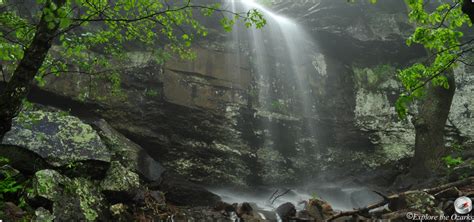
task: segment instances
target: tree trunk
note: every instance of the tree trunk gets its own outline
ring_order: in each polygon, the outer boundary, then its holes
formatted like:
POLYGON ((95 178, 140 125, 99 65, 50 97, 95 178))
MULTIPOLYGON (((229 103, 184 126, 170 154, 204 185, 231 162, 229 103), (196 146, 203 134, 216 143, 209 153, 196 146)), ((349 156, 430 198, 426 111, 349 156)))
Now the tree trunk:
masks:
POLYGON ((416 178, 426 178, 432 176, 441 166, 441 157, 446 154, 446 149, 444 141, 445 128, 456 86, 453 71, 449 70, 446 75, 448 79, 449 85, 448 89, 438 86, 433 86, 430 82, 427 88, 427 94, 420 102, 418 115, 414 121, 415 131, 416 131, 415 152, 414 158, 412 160, 410 174, 416 178))
MULTIPOLYGON (((21 109, 23 100, 25 99, 31 88, 34 78, 46 57, 47 54, 52 45, 52 42, 59 28, 58 22, 53 22, 54 26, 51 26, 52 21, 48 22, 43 9, 43 12, 35 34, 31 43, 26 49, 23 57, 20 61, 11 78, 0 96, 0 143, 4 136, 11 128, 13 118, 17 116, 21 109)), ((54 1, 59 9, 64 4, 64 0, 54 1)), ((52 4, 48 4, 44 7, 47 7, 52 4)))
POLYGON ((472 0, 463 0, 462 7, 462 11, 469 16, 470 19, 473 24, 474 22, 474 2, 473 4, 472 0))

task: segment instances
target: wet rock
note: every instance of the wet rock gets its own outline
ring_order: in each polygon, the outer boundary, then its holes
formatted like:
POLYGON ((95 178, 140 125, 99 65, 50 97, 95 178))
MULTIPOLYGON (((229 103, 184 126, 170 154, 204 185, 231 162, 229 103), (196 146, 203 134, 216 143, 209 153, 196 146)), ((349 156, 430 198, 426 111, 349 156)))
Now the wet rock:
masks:
POLYGON ((122 222, 133 221, 133 216, 129 213, 127 205, 126 205, 122 203, 111 205, 109 209, 111 213, 111 215, 114 221, 122 222))
POLYGON ((9 161, 9 165, 23 173, 29 175, 33 175, 36 171, 44 169, 51 167, 41 156, 34 152, 24 147, 19 146, 11 145, 0 144, 0 156, 7 158, 9 161))
POLYGON ((312 218, 308 211, 306 210, 302 210, 297 212, 296 217, 298 221, 322 221, 322 218, 318 219, 316 219, 312 218))
POLYGON ((17 221, 24 217, 26 214, 26 212, 22 210, 22 209, 13 203, 11 202, 5 202, 3 208, 6 218, 10 219, 8 220, 17 221))
MULTIPOLYGON (((98 135, 91 126, 84 123, 76 117, 74 117, 62 112, 53 112, 37 110, 35 111, 23 111, 13 122, 12 130, 7 133, 3 139, 2 143, 4 144, 20 146, 32 151, 36 154, 41 157, 50 165, 57 167, 71 166, 77 162, 86 161, 96 161, 109 162, 111 158, 111 154, 98 135)), ((23 150, 16 150, 16 152, 29 157, 28 160, 37 157, 27 153, 23 150)), ((42 165, 39 165, 38 169, 42 169, 42 165)))
POLYGON ((29 194, 29 198, 33 198, 40 197, 50 201, 57 201, 61 197, 63 189, 62 188, 63 185, 71 182, 70 179, 62 175, 58 172, 53 170, 41 170, 36 173, 32 183, 33 185, 33 190, 29 194))
POLYGON ((112 161, 110 167, 107 172, 105 179, 101 181, 100 185, 103 193, 105 194, 109 201, 113 202, 117 202, 130 200, 133 196, 135 190, 139 188, 140 184, 139 178, 138 174, 132 172, 117 161, 112 161))
POLYGON ((244 221, 253 221, 257 222, 259 221, 263 221, 263 220, 260 214, 255 210, 254 209, 250 203, 245 202, 243 203, 238 205, 236 213, 238 217, 244 221))
POLYGON ((306 210, 308 211, 309 215, 317 220, 323 220, 331 217, 334 216, 335 212, 334 211, 329 203, 323 200, 315 198, 309 200, 305 207, 306 210))
POLYGON ((287 221, 296 216, 296 212, 297 212, 295 207, 292 203, 288 202, 277 207, 276 211, 275 211, 283 221, 287 221))
POLYGON ((54 221, 55 218, 54 215, 50 214, 52 213, 46 209, 42 207, 40 207, 36 209, 32 221, 37 222, 50 222, 54 221))
POLYGON ((383 198, 371 190, 364 188, 363 189, 359 189, 354 191, 350 193, 350 201, 354 208, 361 208, 373 203, 378 202, 383 200, 383 198))
POLYGON ((161 191, 165 193, 166 200, 174 204, 184 206, 207 206, 214 207, 220 202, 220 197, 213 193, 200 186, 188 181, 180 176, 167 171, 163 175, 163 180, 159 187, 161 191))
POLYGON ((99 185, 92 181, 82 178, 75 178, 71 179, 62 175, 56 171, 52 170, 42 170, 35 173, 33 180, 33 186, 32 191, 28 193, 28 197, 31 201, 32 205, 41 206, 51 209, 56 220, 61 221, 93 221, 108 216, 104 212, 105 200, 99 189, 99 185))
POLYGON ((304 214, 306 214, 311 217, 315 219, 317 221, 322 221, 324 220, 324 216, 322 212, 321 206, 318 205, 313 202, 309 201, 311 202, 306 205, 304 214))
MULTIPOLYGON (((204 184, 246 184, 245 180, 251 172, 245 160, 250 154, 250 150, 236 128, 239 108, 246 103, 245 92, 246 86, 237 87, 226 78, 233 76, 235 80, 241 80, 235 75, 227 75, 225 70, 214 71, 215 66, 208 66, 208 60, 192 61, 170 61, 167 68, 150 60, 146 52, 134 52, 129 54, 135 66, 120 73, 122 80, 121 96, 110 93, 108 81, 97 80, 99 85, 85 95, 83 90, 89 85, 84 83, 90 80, 83 75, 66 75, 47 80, 48 84, 39 91, 43 93, 60 97, 57 101, 40 96, 33 102, 57 106, 67 110, 71 108, 73 113, 83 116, 105 119, 113 127, 144 148, 151 157, 160 161, 166 169, 172 169, 192 181, 204 184), (228 105, 234 107, 233 113, 225 111, 228 105), (194 61, 201 65, 193 66, 194 61), (192 68, 199 68, 199 71, 192 68)), ((203 54, 204 58, 214 58, 220 61, 225 60, 220 50, 206 49, 200 47, 195 49, 203 54)), ((243 79, 250 80, 250 75, 243 79)), ((245 69, 244 72, 249 73, 249 69, 245 69)))
POLYGON ((178 213, 176 213, 173 217, 174 221, 216 221, 229 222, 236 221, 230 219, 226 216, 219 212, 207 207, 194 207, 190 208, 186 207, 187 208, 180 208, 178 213))
POLYGON ((230 212, 234 212, 236 211, 236 207, 233 205, 225 202, 219 201, 215 207, 214 208, 215 211, 221 211, 223 213, 229 214, 230 212))
POLYGON ((146 180, 150 182, 156 182, 160 180, 162 174, 165 170, 159 162, 155 161, 152 157, 148 155, 144 149, 135 143, 130 140, 110 126, 105 120, 102 119, 98 121, 95 121, 92 125, 97 131, 99 135, 104 142, 113 154, 112 159, 118 161, 123 165, 133 170, 138 173, 146 180))
POLYGON ((162 212, 167 210, 167 208, 165 196, 163 192, 159 191, 153 191, 145 189, 140 189, 136 191, 135 195, 132 199, 135 205, 135 206, 151 208, 156 212, 162 212))
POLYGON ((239 217, 241 217, 245 215, 252 215, 253 213, 253 209, 251 205, 249 203, 245 202, 241 204, 237 207, 237 211, 236 212, 239 217))

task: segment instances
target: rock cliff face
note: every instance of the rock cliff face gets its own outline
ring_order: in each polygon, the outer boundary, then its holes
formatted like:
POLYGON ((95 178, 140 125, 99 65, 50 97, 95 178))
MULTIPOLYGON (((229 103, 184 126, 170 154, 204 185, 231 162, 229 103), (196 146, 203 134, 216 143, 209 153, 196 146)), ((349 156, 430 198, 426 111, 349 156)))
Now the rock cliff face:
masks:
MULTIPOLYGON (((113 95, 106 80, 91 81, 91 77, 71 74, 48 80, 48 84, 31 96, 33 101, 70 109, 72 113, 84 118, 104 118, 117 130, 146 149, 149 154, 167 167, 195 182, 211 185, 231 184, 235 185, 295 183, 308 177, 325 176, 327 172, 342 172, 346 175, 377 167, 409 156, 412 152, 414 133, 412 125, 409 121, 399 121, 394 110, 394 103, 401 88, 395 79, 396 70, 423 56, 425 52, 418 46, 407 48, 404 41, 411 31, 404 4, 397 1, 383 2, 373 5, 364 3, 350 4, 345 1, 319 0, 293 3, 286 1, 276 1, 271 5, 277 12, 297 20, 308 32, 318 48, 310 56, 312 60, 312 97, 317 107, 317 115, 311 118, 288 114, 277 110, 265 111, 256 105, 256 78, 248 46, 237 46, 222 34, 215 34, 211 40, 203 40, 196 43, 197 60, 191 61, 171 60, 161 65, 157 64, 144 52, 130 52, 130 67, 122 70, 122 92, 113 95), (315 139, 310 138, 304 123, 308 121, 314 121, 317 127, 315 139), (278 130, 269 133, 268 126, 278 130)), ((471 118, 472 87, 470 75, 458 75, 460 83, 453 105, 451 117, 452 139, 471 138, 474 134, 471 118)), ((472 71, 461 68, 457 71, 468 73, 472 71)))

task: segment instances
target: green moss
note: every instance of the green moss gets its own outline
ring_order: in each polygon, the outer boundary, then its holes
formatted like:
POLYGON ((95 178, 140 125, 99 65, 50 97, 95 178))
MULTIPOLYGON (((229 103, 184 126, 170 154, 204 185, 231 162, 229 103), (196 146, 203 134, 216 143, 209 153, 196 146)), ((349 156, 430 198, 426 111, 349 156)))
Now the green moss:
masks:
POLYGON ((357 88, 364 88, 374 90, 378 88, 384 82, 390 79, 395 79, 396 72, 395 68, 387 64, 382 65, 378 65, 374 67, 368 68, 370 67, 361 68, 357 67, 353 67, 354 73, 354 80, 357 88))
POLYGON ((104 208, 104 198, 101 192, 100 188, 96 182, 83 178, 77 178, 71 179, 64 176, 53 170, 42 170, 37 172, 33 181, 33 191, 29 195, 30 199, 38 196, 45 198, 53 202, 53 214, 58 220, 75 219, 79 220, 96 221, 100 214, 100 210, 104 208))
POLYGON ((69 191, 73 191, 72 195, 76 195, 79 199, 82 212, 87 221, 95 221, 99 217, 99 213, 98 209, 100 209, 104 200, 100 192, 97 188, 97 185, 90 181, 86 179, 82 178, 74 178, 67 188, 69 191))
POLYGON ((33 191, 28 195, 32 198, 37 196, 45 198, 52 201, 57 201, 60 197, 62 184, 65 184, 69 182, 69 179, 63 176, 56 171, 47 169, 49 170, 42 170, 35 173, 35 177, 33 181, 33 191))
POLYGON ((109 169, 107 172, 106 178, 102 181, 101 186, 103 190, 114 191, 128 191, 135 188, 138 188, 140 184, 139 181, 139 176, 135 173, 126 168, 116 161, 112 161, 109 169))
POLYGON ((57 166, 67 165, 72 162, 83 160, 93 160, 110 161, 111 154, 98 135, 90 125, 84 123, 76 117, 67 115, 63 112, 47 112, 39 110, 37 111, 26 111, 22 115, 23 120, 16 118, 12 129, 5 137, 3 142, 7 144, 22 146, 38 154, 47 160, 50 165, 57 166))

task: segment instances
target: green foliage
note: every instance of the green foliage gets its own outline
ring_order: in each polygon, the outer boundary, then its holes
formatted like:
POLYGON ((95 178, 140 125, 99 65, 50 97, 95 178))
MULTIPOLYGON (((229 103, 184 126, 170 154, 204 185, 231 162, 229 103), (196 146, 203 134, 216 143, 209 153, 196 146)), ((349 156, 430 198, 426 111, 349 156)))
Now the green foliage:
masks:
POLYGON ((466 148, 461 145, 456 143, 452 145, 451 148, 454 152, 461 152, 465 150, 465 149, 466 148))
POLYGON ((39 123, 39 121, 44 117, 38 113, 32 112, 26 112, 29 111, 33 111, 34 109, 34 104, 25 99, 23 102, 22 108, 22 112, 19 113, 16 120, 26 128, 30 128, 30 129, 35 125, 39 123))
POLYGON ((145 95, 148 97, 155 97, 159 95, 159 92, 158 91, 153 89, 147 89, 149 88, 145 89, 145 95))
POLYGON ((471 26, 471 23, 467 15, 463 14, 461 7, 463 0, 451 0, 447 3, 443 3, 437 6, 434 10, 430 10, 425 1, 421 0, 406 0, 409 7, 409 19, 416 27, 415 31, 407 40, 407 45, 418 44, 423 45, 428 52, 430 56, 425 62, 416 63, 405 69, 399 70, 398 77, 405 88, 405 92, 401 94, 396 104, 396 110, 401 118, 405 118, 408 112, 409 106, 415 99, 420 98, 425 94, 425 85, 430 84, 446 88, 450 87, 445 73, 451 71, 461 59, 464 54, 472 49, 463 48, 468 44, 460 42, 463 35, 462 28, 466 25, 471 26))
POLYGON ((154 0, 119 0, 113 1, 91 0, 65 0, 64 6, 58 7, 53 0, 36 0, 36 5, 30 7, 43 9, 31 18, 20 13, 19 5, 9 4, 0 14, 0 61, 4 64, 6 73, 12 73, 23 56, 23 52, 30 43, 36 31, 36 23, 42 15, 48 26, 58 26, 59 30, 56 36, 56 46, 51 49, 37 75, 35 79, 39 86, 45 86, 47 76, 55 76, 66 73, 75 73, 89 75, 92 80, 101 79, 107 79, 110 84, 110 90, 112 94, 117 94, 121 84, 121 79, 117 72, 128 62, 127 54, 127 45, 133 45, 152 54, 156 61, 161 63, 173 54, 177 54, 184 59, 192 59, 196 56, 191 47, 194 40, 199 37, 204 37, 208 35, 208 29, 195 18, 202 16, 217 16, 215 12, 230 13, 232 17, 224 16, 221 23, 225 30, 229 30, 238 21, 242 21, 249 27, 254 26, 259 29, 265 24, 265 20, 260 12, 256 10, 240 13, 231 12, 220 8, 220 4, 196 5, 193 0, 171 2, 167 0, 158 1, 154 0))
MULTIPOLYGON (((4 202, 4 195, 8 193, 15 193, 23 189, 23 186, 17 182, 13 175, 9 175, 8 171, 3 171, 2 174, 2 178, 0 181, 0 202, 4 202)), ((4 166, 9 163, 9 159, 2 157, 0 157, 0 166, 4 166)))
POLYGON ((458 166, 464 162, 461 157, 454 158, 450 155, 443 157, 442 159, 445 165, 448 169, 450 169, 454 168, 458 166))

